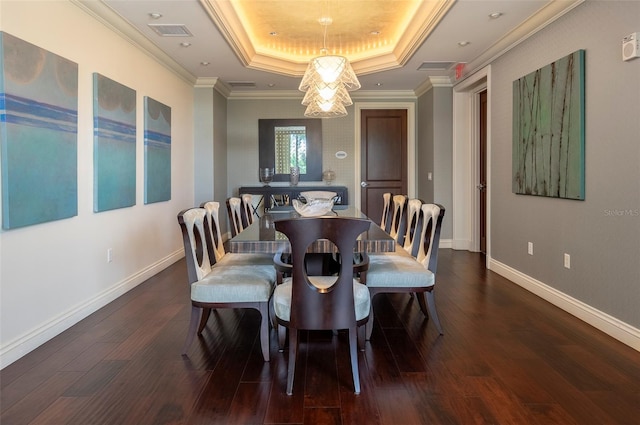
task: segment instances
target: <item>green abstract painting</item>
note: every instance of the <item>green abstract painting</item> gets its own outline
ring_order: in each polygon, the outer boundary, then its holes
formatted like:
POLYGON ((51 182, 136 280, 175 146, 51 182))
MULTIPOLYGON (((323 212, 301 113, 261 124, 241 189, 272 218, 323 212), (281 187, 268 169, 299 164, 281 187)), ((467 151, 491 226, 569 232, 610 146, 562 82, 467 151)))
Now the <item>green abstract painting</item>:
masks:
POLYGON ((145 204, 171 200, 171 108, 145 95, 144 138, 144 158, 145 162, 144 199, 145 204))
POLYGON ((98 73, 94 73, 94 211, 98 212, 133 206, 136 202, 136 91, 125 86, 98 73))
POLYGON ((73 217, 78 211, 77 135, 78 121, 78 64, 4 32, 0 32, 0 167, 2 199, 2 229, 11 229, 73 217))
POLYGON ((585 50, 579 50, 513 82, 513 133, 512 170, 513 176, 512 189, 514 193, 520 194, 582 200, 585 196, 585 69, 585 50))

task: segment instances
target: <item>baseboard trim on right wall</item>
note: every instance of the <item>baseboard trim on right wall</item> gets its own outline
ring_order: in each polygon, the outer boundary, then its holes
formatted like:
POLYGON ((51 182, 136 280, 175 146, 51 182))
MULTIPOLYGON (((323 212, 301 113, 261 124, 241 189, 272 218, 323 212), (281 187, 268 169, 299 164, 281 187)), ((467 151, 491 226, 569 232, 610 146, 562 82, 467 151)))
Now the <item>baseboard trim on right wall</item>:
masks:
POLYGON ((640 329, 634 327, 594 308, 525 274, 502 263, 493 259, 489 259, 489 268, 493 271, 536 295, 587 323, 619 341, 640 352, 640 329))

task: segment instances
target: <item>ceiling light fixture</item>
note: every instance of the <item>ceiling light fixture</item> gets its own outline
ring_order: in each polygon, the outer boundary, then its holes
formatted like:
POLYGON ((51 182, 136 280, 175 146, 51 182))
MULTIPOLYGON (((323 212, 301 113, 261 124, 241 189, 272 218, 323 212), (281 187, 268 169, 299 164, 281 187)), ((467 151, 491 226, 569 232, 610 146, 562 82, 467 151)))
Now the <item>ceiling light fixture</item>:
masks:
POLYGON ((148 14, 150 18, 155 20, 160 19, 163 15, 161 13, 153 12, 148 14))
POLYGON ((501 12, 493 12, 488 15, 491 19, 495 19, 499 18, 504 14, 501 12))
POLYGON ((470 42, 468 41, 461 41, 457 43, 460 47, 464 47, 470 44, 470 42))
POLYGON ((323 47, 321 51, 322 55, 312 59, 309 64, 298 89, 306 93, 302 102, 307 108, 304 115, 308 117, 329 118, 347 116, 345 107, 353 104, 347 91, 358 90, 361 86, 347 58, 343 56, 329 55, 326 43, 327 27, 333 22, 331 17, 322 17, 318 21, 324 28, 323 47))

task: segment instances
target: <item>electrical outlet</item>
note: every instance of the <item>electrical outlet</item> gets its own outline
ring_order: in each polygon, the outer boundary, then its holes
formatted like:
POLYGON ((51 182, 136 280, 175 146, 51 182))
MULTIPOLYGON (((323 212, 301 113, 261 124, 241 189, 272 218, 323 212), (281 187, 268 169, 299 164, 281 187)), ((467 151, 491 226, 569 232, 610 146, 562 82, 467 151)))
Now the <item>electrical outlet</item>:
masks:
POLYGON ((528 244, 527 251, 529 255, 533 255, 533 244, 532 242, 528 242, 528 244))
POLYGON ((109 248, 107 250, 107 262, 110 263, 112 262, 112 250, 113 249, 109 248))
POLYGON ((570 263, 570 255, 566 253, 564 255, 564 267, 568 269, 570 269, 571 268, 570 263))

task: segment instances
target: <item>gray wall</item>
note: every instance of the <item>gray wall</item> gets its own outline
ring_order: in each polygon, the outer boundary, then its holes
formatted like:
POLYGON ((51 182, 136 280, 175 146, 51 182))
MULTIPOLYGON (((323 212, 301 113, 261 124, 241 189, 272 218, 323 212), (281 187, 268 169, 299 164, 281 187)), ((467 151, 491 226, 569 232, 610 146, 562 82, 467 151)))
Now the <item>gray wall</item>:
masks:
POLYGON ((194 89, 194 195, 194 202, 198 205, 203 202, 214 199, 214 129, 213 122, 214 116, 213 93, 213 88, 198 88, 194 89))
POLYGON ((491 127, 491 182, 492 186, 491 211, 491 251, 494 259, 635 327, 640 327, 640 92, 640 58, 624 63, 621 58, 621 41, 623 37, 640 29, 640 1, 587 1, 491 64, 491 127), (511 193, 512 81, 579 49, 586 49, 586 200, 578 201, 517 195, 511 193), (563 267, 563 253, 571 254, 571 270, 563 267), (527 255, 527 241, 534 242, 534 256, 527 255))
POLYGON ((441 236, 444 240, 453 238, 452 201, 452 136, 453 122, 452 99, 453 91, 451 87, 433 87, 418 98, 417 119, 417 165, 416 169, 417 177, 417 197, 426 202, 434 202, 444 206, 446 211, 441 236), (428 180, 428 173, 432 173, 432 180, 428 180))
POLYGON ((227 192, 227 102, 224 96, 212 87, 196 87, 194 91, 194 136, 195 140, 194 171, 195 202, 197 205, 210 200, 225 200, 227 192))
MULTIPOLYGON (((238 188, 244 185, 258 185, 258 119, 265 118, 304 118, 304 108, 300 103, 302 99, 285 99, 281 100, 273 99, 256 100, 244 99, 228 99, 228 145, 227 149, 228 169, 228 185, 227 189, 229 194, 237 194, 238 188)), ((331 169, 336 172, 336 179, 333 184, 347 186, 351 200, 354 192, 354 181, 356 172, 354 168, 355 154, 355 129, 354 106, 349 106, 347 117, 326 119, 322 119, 323 145, 323 170, 331 169), (337 159, 334 154, 338 151, 345 151, 347 155, 346 159, 337 159)), ((396 101, 408 102, 400 99, 396 101)), ((375 98, 369 101, 376 102, 375 98)))

